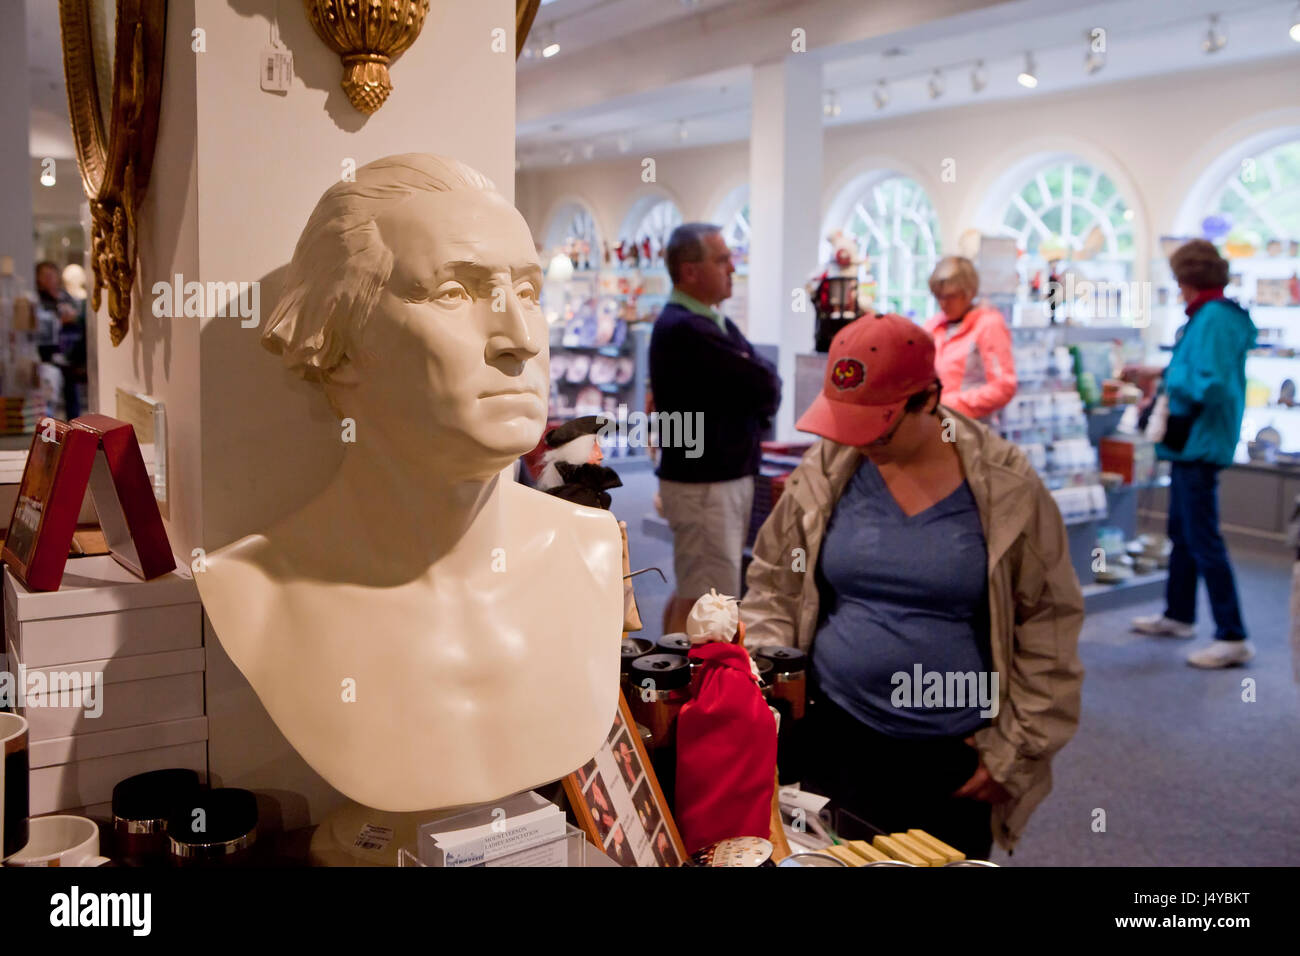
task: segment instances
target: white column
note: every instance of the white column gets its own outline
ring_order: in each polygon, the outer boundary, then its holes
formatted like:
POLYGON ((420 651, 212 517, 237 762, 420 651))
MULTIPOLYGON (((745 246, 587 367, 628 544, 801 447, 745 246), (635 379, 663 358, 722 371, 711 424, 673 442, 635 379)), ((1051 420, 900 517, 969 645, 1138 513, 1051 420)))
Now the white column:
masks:
POLYGON ((29 154, 30 120, 26 9, 23 0, 6 0, 0 5, 4 27, 0 31, 0 88, 6 92, 0 99, 0 180, 5 183, 0 192, 0 256, 12 256, 16 274, 28 290, 34 290, 34 253, 32 199, 32 168, 29 154))
POLYGON ((810 53, 795 53, 776 63, 754 66, 750 166, 751 246, 749 268, 749 338, 756 343, 773 343, 779 346, 779 369, 783 382, 783 401, 775 424, 778 440, 795 438, 793 399, 796 353, 812 351, 814 319, 811 307, 804 313, 794 312, 793 290, 802 287, 817 261, 821 216, 821 192, 823 145, 821 63, 810 53))

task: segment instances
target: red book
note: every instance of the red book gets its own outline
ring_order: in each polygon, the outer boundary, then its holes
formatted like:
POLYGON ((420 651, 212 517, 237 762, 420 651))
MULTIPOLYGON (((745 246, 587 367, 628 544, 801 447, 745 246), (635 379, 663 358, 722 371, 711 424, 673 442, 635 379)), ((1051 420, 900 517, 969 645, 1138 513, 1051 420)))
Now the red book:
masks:
POLYGON ((44 417, 37 426, 3 548, 3 559, 27 588, 36 591, 51 591, 59 588, 98 445, 96 434, 44 417))
POLYGON ((169 573, 175 568, 175 561, 135 432, 130 424, 104 415, 90 414, 75 419, 70 427, 92 436, 98 446, 89 478, 89 488, 109 549, 116 560, 129 570, 147 580, 169 573))

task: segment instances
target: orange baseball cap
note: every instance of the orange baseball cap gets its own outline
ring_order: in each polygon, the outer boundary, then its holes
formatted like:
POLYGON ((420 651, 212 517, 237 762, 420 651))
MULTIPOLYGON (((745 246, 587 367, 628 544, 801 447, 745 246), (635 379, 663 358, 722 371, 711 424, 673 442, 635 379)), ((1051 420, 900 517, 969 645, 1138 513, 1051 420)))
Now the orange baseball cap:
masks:
POLYGON ((863 317, 844 327, 831 341, 823 390, 796 424, 796 428, 842 444, 857 447, 869 444, 884 435, 895 422, 909 398, 936 382, 934 341, 924 328, 907 318, 893 313, 863 317))

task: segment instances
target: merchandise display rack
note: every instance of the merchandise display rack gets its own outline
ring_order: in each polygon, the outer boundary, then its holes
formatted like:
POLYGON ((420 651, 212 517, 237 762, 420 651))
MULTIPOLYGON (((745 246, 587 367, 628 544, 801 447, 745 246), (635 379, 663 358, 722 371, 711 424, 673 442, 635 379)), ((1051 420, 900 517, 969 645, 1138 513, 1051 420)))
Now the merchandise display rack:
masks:
MULTIPOLYGON (((618 418, 621 406, 625 414, 646 411, 649 376, 649 342, 653 319, 667 299, 669 285, 666 269, 607 269, 578 271, 562 286, 563 299, 551 328, 551 388, 549 414, 551 421, 564 421, 585 415, 602 414, 618 418)), ((628 447, 613 440, 604 440, 601 445, 606 457, 625 462, 647 459, 647 449, 628 447)))
MULTIPOLYGON (((1258 331, 1256 346, 1246 358, 1247 387, 1245 416, 1235 460, 1240 463, 1252 461, 1249 442, 1266 426, 1277 430, 1281 439, 1279 449, 1286 456, 1300 456, 1300 405, 1288 406, 1278 403, 1282 385, 1288 379, 1300 387, 1300 257, 1281 255, 1230 259, 1231 281, 1224 293, 1247 309, 1258 331)), ((1153 319, 1158 325, 1158 334, 1152 337, 1148 364, 1166 366, 1178 330, 1186 320, 1178 288, 1166 259, 1156 259, 1152 265, 1154 293, 1153 319)))

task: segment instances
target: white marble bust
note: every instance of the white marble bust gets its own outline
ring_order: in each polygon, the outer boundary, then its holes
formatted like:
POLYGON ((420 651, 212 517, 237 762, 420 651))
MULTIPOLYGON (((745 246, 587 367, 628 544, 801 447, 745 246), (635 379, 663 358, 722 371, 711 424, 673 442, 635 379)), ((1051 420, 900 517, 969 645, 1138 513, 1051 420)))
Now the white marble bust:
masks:
POLYGON ((538 305, 542 273, 526 222, 483 175, 454 160, 410 153, 373 162, 322 195, 295 248, 284 295, 268 322, 262 341, 297 372, 320 384, 337 415, 355 421, 355 436, 336 475, 320 495, 275 525, 214 552, 196 579, 206 612, 221 643, 291 744, 331 785, 356 802, 379 810, 410 811, 480 803, 560 777, 586 762, 604 739, 616 709, 623 600, 620 533, 610 513, 575 505, 516 484, 502 471, 537 444, 545 425, 549 384, 547 324, 538 305))

